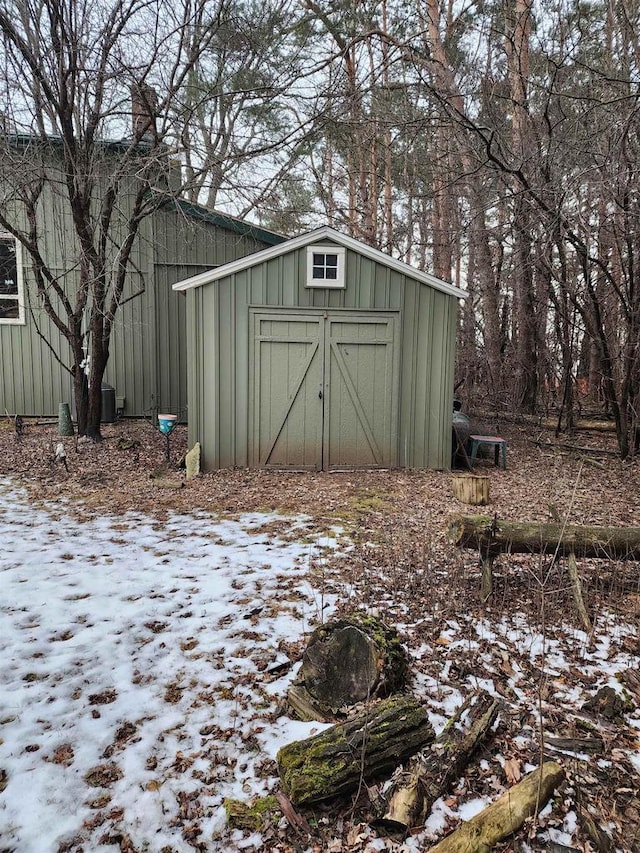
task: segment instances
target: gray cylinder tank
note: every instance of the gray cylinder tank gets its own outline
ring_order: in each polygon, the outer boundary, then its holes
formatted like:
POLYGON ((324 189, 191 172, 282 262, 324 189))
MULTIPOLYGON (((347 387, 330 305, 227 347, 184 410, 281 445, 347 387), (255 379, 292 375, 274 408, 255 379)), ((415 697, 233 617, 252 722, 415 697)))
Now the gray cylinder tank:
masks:
POLYGON ((116 413, 115 388, 105 383, 103 383, 101 387, 101 407, 102 411, 101 418, 101 423, 112 423, 115 421, 116 413))

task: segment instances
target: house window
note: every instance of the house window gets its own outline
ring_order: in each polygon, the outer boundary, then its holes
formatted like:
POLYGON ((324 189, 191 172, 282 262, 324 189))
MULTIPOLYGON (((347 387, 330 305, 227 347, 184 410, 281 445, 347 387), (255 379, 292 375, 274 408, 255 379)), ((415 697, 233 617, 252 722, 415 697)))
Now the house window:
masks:
POLYGON ((0 235, 0 324, 17 324, 24 323, 24 311, 22 295, 22 274, 20 260, 20 251, 16 240, 11 235, 0 235))
POLYGON ((344 269, 345 259, 345 249, 337 246, 320 246, 316 245, 307 247, 307 287, 334 288, 345 288, 345 273, 344 269))

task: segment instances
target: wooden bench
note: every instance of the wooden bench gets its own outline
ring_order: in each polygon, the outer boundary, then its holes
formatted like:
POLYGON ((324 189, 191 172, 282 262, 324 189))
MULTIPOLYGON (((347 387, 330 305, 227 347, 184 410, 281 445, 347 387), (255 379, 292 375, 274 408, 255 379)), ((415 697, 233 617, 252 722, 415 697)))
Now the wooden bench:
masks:
POLYGON ((507 443, 505 439, 496 436, 476 435, 469 435, 470 449, 470 464, 472 468, 475 463, 479 448, 483 445, 493 447, 494 451, 495 465, 499 466, 500 452, 502 450, 502 468, 506 471, 507 463, 507 443))

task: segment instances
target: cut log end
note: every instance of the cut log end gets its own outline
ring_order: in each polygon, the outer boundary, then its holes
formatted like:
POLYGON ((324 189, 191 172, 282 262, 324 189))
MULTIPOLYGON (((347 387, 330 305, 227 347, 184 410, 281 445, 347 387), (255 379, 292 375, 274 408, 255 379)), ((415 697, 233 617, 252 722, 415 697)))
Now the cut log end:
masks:
POLYGON ((402 689, 406 681, 407 664, 406 653, 397 632, 373 616, 356 613, 350 616, 328 622, 314 631, 304 653, 302 666, 288 694, 289 704, 297 715, 304 719, 317 719, 328 720, 344 713, 343 709, 372 698, 382 698, 402 689))

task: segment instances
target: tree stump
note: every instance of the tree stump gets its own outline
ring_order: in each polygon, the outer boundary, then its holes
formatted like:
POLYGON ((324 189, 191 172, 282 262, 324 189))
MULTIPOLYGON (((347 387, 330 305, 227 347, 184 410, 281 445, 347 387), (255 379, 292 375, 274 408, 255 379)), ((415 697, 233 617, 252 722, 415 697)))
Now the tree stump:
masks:
POLYGON ((375 617, 362 614, 356 614, 350 617, 329 622, 314 631, 305 650, 301 669, 288 694, 288 702, 299 717, 309 720, 317 719, 328 720, 357 703, 373 698, 382 698, 400 690, 405 684, 407 668, 406 654, 397 633, 375 617))
POLYGON ((383 700, 351 719, 336 725, 313 737, 286 745, 277 753, 277 762, 283 790, 295 804, 310 804, 324 801, 356 790, 360 782, 391 773, 397 764, 411 757, 434 739, 434 732, 424 708, 412 697, 398 696, 383 700))
POLYGON ((472 505, 485 505, 489 503, 489 498, 490 478, 485 475, 464 474, 453 477, 453 489, 454 497, 464 503, 472 505))

